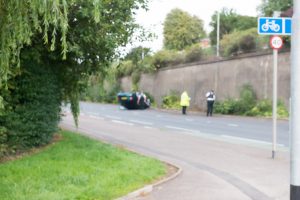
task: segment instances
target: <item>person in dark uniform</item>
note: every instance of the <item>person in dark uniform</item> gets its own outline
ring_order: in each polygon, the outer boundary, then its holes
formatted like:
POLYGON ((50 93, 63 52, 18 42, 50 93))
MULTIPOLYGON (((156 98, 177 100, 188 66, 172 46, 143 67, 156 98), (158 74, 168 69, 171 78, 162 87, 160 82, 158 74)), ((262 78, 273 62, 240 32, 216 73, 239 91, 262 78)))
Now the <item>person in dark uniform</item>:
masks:
POLYGON ((210 91, 206 93, 207 105, 207 116, 212 116, 214 102, 216 97, 214 91, 215 90, 210 90, 210 91))

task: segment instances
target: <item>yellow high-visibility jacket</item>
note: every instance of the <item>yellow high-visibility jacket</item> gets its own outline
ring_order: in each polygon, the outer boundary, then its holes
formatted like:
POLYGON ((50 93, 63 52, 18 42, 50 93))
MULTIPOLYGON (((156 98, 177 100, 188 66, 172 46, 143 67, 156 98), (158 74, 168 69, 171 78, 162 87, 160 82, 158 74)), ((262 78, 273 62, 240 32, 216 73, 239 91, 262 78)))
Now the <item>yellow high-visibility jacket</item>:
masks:
POLYGON ((190 98, 185 90, 181 95, 181 99, 180 104, 182 106, 189 106, 190 104, 190 98))

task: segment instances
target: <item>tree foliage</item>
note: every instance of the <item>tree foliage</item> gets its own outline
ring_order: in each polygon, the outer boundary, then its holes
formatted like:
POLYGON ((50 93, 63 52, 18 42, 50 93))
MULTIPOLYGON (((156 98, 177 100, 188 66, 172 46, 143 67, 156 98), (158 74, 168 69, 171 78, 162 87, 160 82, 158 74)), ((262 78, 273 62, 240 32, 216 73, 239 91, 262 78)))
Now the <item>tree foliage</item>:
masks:
MULTIPOLYGON (((293 1, 291 0, 263 0, 261 4, 259 5, 258 10, 262 16, 273 16, 274 12, 275 11, 279 11, 283 12, 287 11, 288 15, 290 15, 293 13, 289 9, 293 7, 293 1)), ((291 44, 291 37, 289 36, 283 36, 284 46, 286 48, 290 48, 291 44)))
POLYGON ((285 11, 294 5, 292 0, 262 0, 262 2, 260 6, 258 7, 258 11, 264 16, 269 16, 269 17, 273 16, 273 12, 276 11, 285 11))
POLYGON ((0 90, 6 84, 11 71, 20 64, 19 59, 20 52, 23 46, 31 44, 31 38, 36 32, 43 33, 44 44, 51 43, 51 49, 54 50, 57 32, 60 31, 61 35, 61 43, 63 56, 65 57, 67 50, 66 35, 68 28, 67 18, 68 12, 68 4, 66 0, 59 1, 53 0, 46 1, 30 0, 0 0, 0 36, 1 40, 0 53, 0 90))
POLYGON ((57 125, 60 119, 60 107, 61 97, 59 81, 49 66, 41 66, 37 63, 32 61, 31 56, 26 58, 21 58, 21 64, 26 63, 23 67, 26 71, 16 78, 13 83, 10 80, 10 84, 14 84, 14 89, 10 89, 10 97, 13 98, 10 102, 5 118, 0 119, 7 129, 7 141, 14 150, 18 150, 46 144, 52 139, 52 136, 58 129, 57 125))
POLYGON ((0 0, 1 43, 0 56, 1 60, 0 73, 2 85, 0 89, 0 142, 5 140, 4 144, 10 144, 10 146, 21 143, 36 146, 46 143, 57 126, 58 122, 57 118, 38 117, 43 113, 56 116, 59 111, 61 101, 71 102, 71 107, 76 123, 79 112, 79 104, 80 92, 85 88, 88 75, 96 73, 104 73, 109 63, 114 57, 116 48, 127 43, 137 26, 134 22, 133 16, 136 9, 140 7, 145 7, 147 0, 112 0, 102 1, 96 0, 90 1, 82 0, 58 1, 54 0, 44 1, 19 1, 15 0, 9 1, 0 0), (52 108, 46 110, 49 102, 55 102, 52 108), (46 76, 41 76, 42 71, 50 78, 48 82, 46 76), (35 133, 32 141, 28 136, 35 133), (13 13, 21 13, 15 17, 13 13), (34 106, 42 106, 41 110, 34 106), (11 31, 16 33, 9 36, 11 31))
MULTIPOLYGON (((79 59, 83 65, 99 63, 111 57, 113 51, 117 46, 126 44, 129 38, 136 26, 133 22, 132 16, 135 10, 141 6, 145 8, 147 0, 140 0, 118 1, 114 0, 104 1, 94 0, 90 1, 74 0, 67 1, 65 0, 60 1, 54 0, 45 1, 31 0, 0 0, 0 35, 1 39, 0 54, 0 90, 4 85, 7 89, 7 80, 14 75, 14 69, 20 64, 19 59, 20 52, 24 45, 31 45, 33 36, 39 33, 43 39, 43 43, 48 44, 51 51, 57 50, 57 59, 66 58, 67 52, 73 63, 76 63, 79 59), (100 46, 94 45, 94 49, 82 47, 86 44, 98 39, 95 35, 88 35, 92 31, 96 32, 101 38, 97 44, 100 46), (73 34, 68 33, 69 28, 73 28, 73 34), (78 43, 77 38, 82 38, 78 43), (77 60, 73 60, 75 56, 77 60)), ((90 67, 85 71, 90 71, 90 67)), ((1 97, 1 103, 3 98, 1 97)))
POLYGON ((201 38, 205 37, 205 32, 203 28, 203 21, 197 17, 196 16, 192 16, 188 13, 179 9, 173 9, 167 16, 164 23, 163 36, 164 34, 164 46, 166 49, 173 50, 182 50, 187 47, 200 41, 201 38))
POLYGON ((147 56, 151 54, 150 48, 145 48, 141 46, 135 48, 132 48, 130 51, 125 57, 124 59, 126 60, 130 60, 136 65, 141 61, 147 56))
POLYGON ((252 28, 247 30, 241 31, 235 31, 229 34, 225 35, 224 36, 222 40, 220 41, 221 51, 222 55, 226 57, 237 54, 241 53, 245 53, 253 51, 261 47, 262 46, 261 41, 261 39, 257 33, 257 28, 252 28))
MULTIPOLYGON (((257 27, 257 18, 253 17, 239 15, 232 9, 223 8, 221 12, 220 13, 220 40, 222 39, 224 35, 228 34, 234 31, 240 31, 255 27, 257 27)), ((210 33, 209 35, 211 42, 214 46, 217 42, 217 17, 218 13, 216 12, 212 15, 212 19, 210 23, 210 26, 214 28, 213 29, 210 33)))

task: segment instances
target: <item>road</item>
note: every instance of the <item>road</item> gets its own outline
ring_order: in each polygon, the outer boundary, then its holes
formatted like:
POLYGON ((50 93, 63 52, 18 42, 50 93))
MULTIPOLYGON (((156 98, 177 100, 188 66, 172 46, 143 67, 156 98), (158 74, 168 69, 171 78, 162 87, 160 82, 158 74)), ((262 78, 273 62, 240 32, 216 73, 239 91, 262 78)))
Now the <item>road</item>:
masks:
MULTIPOLYGON (((268 119, 261 119, 246 117, 227 117, 221 116, 207 117, 202 113, 189 113, 185 116, 181 115, 180 112, 171 113, 158 111, 153 109, 147 110, 121 110, 115 105, 107 105, 81 102, 80 107, 81 113, 87 115, 97 117, 110 119, 117 123, 139 124, 145 127, 152 127, 160 129, 171 129, 180 131, 197 136, 219 137, 219 139, 230 140, 240 140, 240 141, 265 144, 271 144, 272 140, 272 120, 268 119)), ((277 140, 279 147, 289 147, 289 124, 287 120, 278 120, 277 128, 278 136, 277 140)))
POLYGON ((118 106, 87 103, 81 103, 81 112, 78 130, 74 126, 73 119, 69 113, 62 119, 61 127, 75 130, 101 140, 136 151, 142 154, 165 161, 181 168, 183 172, 175 179, 167 183, 157 186, 148 196, 136 198, 142 200, 216 200, 247 200, 251 199, 258 200, 270 200, 275 199, 282 200, 289 199, 289 155, 286 147, 288 143, 288 122, 282 120, 278 125, 280 142, 282 146, 276 155, 276 160, 271 159, 270 139, 271 131, 271 120, 250 118, 214 116, 208 118, 200 113, 189 113, 186 117, 177 112, 172 113, 155 110, 138 110, 134 111, 120 110, 118 106))

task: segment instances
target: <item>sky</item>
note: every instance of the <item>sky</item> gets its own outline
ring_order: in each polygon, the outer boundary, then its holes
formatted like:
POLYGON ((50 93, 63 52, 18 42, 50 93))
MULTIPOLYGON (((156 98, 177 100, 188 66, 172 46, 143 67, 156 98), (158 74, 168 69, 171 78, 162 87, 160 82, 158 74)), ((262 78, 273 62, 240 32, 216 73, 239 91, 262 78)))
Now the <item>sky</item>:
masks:
POLYGON ((167 14, 174 8, 178 8, 187 12, 191 15, 195 15, 199 18, 203 20, 204 24, 204 28, 207 33, 211 32, 211 28, 209 25, 212 16, 215 11, 220 10, 224 7, 235 10, 238 14, 252 16, 257 16, 257 6, 261 4, 262 0, 149 0, 148 11, 141 10, 137 12, 136 18, 136 22, 157 35, 157 39, 151 42, 142 42, 144 43, 135 42, 132 47, 136 47, 140 45, 144 47, 149 47, 155 52, 162 49, 163 39, 163 23, 165 19, 167 14))

